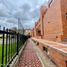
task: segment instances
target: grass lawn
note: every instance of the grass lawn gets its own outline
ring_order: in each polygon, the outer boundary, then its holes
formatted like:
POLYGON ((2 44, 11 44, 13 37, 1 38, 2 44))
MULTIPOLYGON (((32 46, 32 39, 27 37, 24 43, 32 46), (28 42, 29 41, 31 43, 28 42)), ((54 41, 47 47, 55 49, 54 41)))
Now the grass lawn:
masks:
MULTIPOLYGON (((6 51, 6 39, 4 38, 4 55, 3 66, 5 67, 5 66, 12 58, 17 52, 17 43, 17 39, 16 38, 14 39, 15 38, 10 39, 10 43, 13 43, 9 45, 9 38, 8 38, 7 51, 7 52, 6 51), (7 60, 6 59, 6 53, 7 53, 7 60)), ((2 47, 3 45, 1 44, 3 40, 1 37, 0 39, 0 67, 2 66, 2 47)), ((19 43, 18 47, 19 49, 18 49, 19 51, 21 47, 22 45, 23 43, 24 45, 25 39, 24 39, 20 41, 18 41, 19 43)), ((1 34, 0 36, 2 36, 1 34)))
MULTIPOLYGON (((16 47, 17 48, 16 44, 16 43, 9 46, 9 43, 7 46, 7 63, 6 60, 6 45, 4 45, 4 64, 7 64, 15 53, 17 52, 17 51, 16 47), (10 48, 9 49, 9 47, 10 47, 10 48)), ((0 44, 0 67, 1 67, 2 61, 2 44, 0 44)))

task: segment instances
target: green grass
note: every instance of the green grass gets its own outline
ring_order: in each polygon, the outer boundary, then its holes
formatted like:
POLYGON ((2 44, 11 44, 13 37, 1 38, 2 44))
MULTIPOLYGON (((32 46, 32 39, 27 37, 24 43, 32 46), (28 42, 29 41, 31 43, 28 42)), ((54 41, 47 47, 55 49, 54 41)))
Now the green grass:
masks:
MULTIPOLYGON (((4 61, 3 66, 5 67, 5 66, 16 53, 17 51, 17 43, 15 43, 16 41, 14 39, 14 42, 12 41, 13 44, 10 44, 10 46, 9 45, 8 43, 7 48, 7 63, 6 60, 6 44, 4 44, 4 61), (8 48, 10 47, 10 49, 8 48), (10 50, 10 52, 8 51, 10 50), (12 47, 12 48, 11 49, 11 47, 12 47)), ((0 44, 0 67, 1 67, 2 63, 2 44, 0 44)), ((19 48, 23 45, 21 44, 24 44, 25 40, 24 39, 20 41, 18 47, 19 48)), ((0 40, 2 41, 1 37, 0 40)), ((5 40, 6 40, 6 39, 5 38, 5 40)), ((19 50, 20 50, 21 49, 19 49, 19 50)))
MULTIPOLYGON (((16 46, 17 48, 16 44, 16 43, 11 45, 9 45, 11 46, 7 45, 7 54, 8 58, 7 56, 8 59, 6 64, 6 45, 4 45, 4 63, 5 65, 9 62, 12 57, 16 52, 16 46), (10 52, 8 51, 10 50, 10 52), (9 48, 10 46, 10 49, 9 48), (12 47, 12 48, 11 49, 11 47, 12 47)), ((1 67, 2 61, 2 45, 0 43, 0 67, 1 67)))

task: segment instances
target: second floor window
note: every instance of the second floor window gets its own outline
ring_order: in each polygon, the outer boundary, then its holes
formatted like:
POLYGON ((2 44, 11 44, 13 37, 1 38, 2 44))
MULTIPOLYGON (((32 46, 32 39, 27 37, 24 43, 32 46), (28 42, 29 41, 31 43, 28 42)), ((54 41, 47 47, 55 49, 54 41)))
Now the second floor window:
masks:
POLYGON ((48 7, 49 6, 50 7, 53 1, 54 0, 50 0, 49 3, 48 7))

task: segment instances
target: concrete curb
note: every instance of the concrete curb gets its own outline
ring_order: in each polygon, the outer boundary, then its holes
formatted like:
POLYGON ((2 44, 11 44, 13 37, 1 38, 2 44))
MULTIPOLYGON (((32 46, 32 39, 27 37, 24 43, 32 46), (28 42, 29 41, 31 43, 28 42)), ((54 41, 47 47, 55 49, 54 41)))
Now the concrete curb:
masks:
POLYGON ((42 52, 40 48, 35 45, 37 44, 32 41, 33 47, 40 61, 42 65, 42 67, 57 67, 50 59, 49 57, 49 60, 46 54, 42 52))
MULTIPOLYGON (((40 56, 36 53, 36 54, 42 65, 42 67, 45 67, 43 61, 42 61, 40 56)), ((32 41, 31 41, 34 46, 36 44, 32 41)), ((34 47, 33 46, 33 48, 34 48, 34 47)), ((36 51, 35 50, 35 52, 36 52, 36 51)))

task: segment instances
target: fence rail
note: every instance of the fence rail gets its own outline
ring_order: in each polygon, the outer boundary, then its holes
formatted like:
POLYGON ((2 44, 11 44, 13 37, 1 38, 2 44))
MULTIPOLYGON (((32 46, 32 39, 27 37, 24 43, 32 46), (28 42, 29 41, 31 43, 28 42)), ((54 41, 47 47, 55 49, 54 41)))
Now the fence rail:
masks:
POLYGON ((4 27, 3 30, 0 30, 0 67, 7 67, 5 66, 9 67, 9 65, 13 60, 16 56, 17 55, 18 55, 19 50, 20 52, 21 47, 27 39, 28 37, 24 35, 22 35, 18 33, 14 32, 16 31, 11 31, 7 29, 6 31, 4 27))

